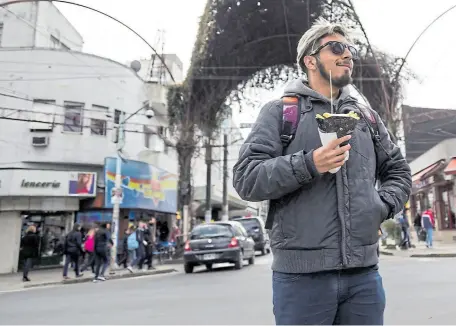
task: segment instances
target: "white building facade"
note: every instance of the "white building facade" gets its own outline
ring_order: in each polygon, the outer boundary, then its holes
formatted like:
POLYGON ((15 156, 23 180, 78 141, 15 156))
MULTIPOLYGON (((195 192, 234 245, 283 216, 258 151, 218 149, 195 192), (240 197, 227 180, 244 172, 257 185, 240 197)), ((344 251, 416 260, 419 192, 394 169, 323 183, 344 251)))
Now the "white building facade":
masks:
MULTIPOLYGON (((14 4, 0 15, 0 127, 2 131, 0 138, 0 244, 0 274, 15 272, 20 266, 20 240, 27 226, 34 223, 38 228, 42 239, 39 250, 41 263, 45 265, 59 265, 61 257, 52 251, 60 239, 70 229, 83 202, 95 198, 105 185, 103 169, 105 158, 116 156, 116 145, 113 141, 121 114, 128 115, 143 107, 147 100, 147 90, 143 81, 131 68, 108 59, 79 52, 84 44, 82 38, 66 19, 51 2, 14 4)), ((126 131, 124 153, 125 158, 136 160, 141 152, 147 149, 144 130, 150 126, 159 126, 156 118, 148 119, 143 112, 139 112, 125 124, 126 131)))

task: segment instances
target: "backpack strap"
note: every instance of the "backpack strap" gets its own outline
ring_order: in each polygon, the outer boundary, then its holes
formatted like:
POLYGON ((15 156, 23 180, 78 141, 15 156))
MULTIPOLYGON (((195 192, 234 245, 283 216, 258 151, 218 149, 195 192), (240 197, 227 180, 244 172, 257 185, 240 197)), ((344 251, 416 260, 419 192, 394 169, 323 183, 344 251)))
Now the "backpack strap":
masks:
MULTIPOLYGON (((282 98, 282 132, 280 136, 284 150, 291 142, 294 138, 300 121, 302 109, 302 97, 298 96, 286 96, 282 98)), ((265 229, 271 230, 273 225, 274 214, 271 210, 270 206, 269 209, 266 220, 265 225, 265 229)), ((270 200, 268 205, 273 205, 270 200)))
POLYGON ((290 144, 293 139, 295 135, 300 121, 301 109, 301 97, 295 96, 287 96, 282 98, 282 130, 281 139, 284 149, 290 144))
POLYGON ((358 105, 358 106, 363 117, 367 125, 372 138, 372 139, 376 145, 380 143, 379 127, 376 119, 374 115, 371 110, 367 107, 363 105, 358 105))

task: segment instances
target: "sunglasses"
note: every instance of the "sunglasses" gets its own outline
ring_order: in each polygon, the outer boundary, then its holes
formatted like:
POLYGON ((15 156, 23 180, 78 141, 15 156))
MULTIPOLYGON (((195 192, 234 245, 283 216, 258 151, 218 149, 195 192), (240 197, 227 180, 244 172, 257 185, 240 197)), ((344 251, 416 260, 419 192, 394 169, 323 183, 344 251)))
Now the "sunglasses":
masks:
POLYGON ((359 58, 358 51, 354 46, 350 45, 337 41, 330 41, 320 46, 314 51, 310 54, 311 56, 315 55, 327 46, 329 46, 333 54, 338 55, 342 55, 345 51, 345 49, 348 49, 352 56, 353 60, 358 60, 359 58))

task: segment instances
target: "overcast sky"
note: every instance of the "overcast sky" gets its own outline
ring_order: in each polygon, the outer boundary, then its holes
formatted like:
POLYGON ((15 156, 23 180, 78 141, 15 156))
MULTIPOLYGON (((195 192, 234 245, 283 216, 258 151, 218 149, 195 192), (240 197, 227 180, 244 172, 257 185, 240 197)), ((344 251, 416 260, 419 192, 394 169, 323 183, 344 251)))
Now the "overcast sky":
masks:
MULTIPOLYGON (((129 25, 155 46, 158 28, 166 30, 164 52, 177 54, 183 62, 185 71, 188 68, 197 31, 199 18, 203 11, 207 0, 72 0, 106 12, 129 25)), ((413 50, 408 58, 409 66, 420 76, 420 80, 407 85, 406 103, 418 106, 442 108, 456 108, 456 98, 453 94, 453 76, 456 72, 454 64, 454 56, 456 45, 452 37, 456 19, 456 8, 430 28, 413 50)), ((429 23, 445 10, 456 4, 456 0, 440 0, 432 2, 428 0, 354 0, 355 6, 371 42, 375 47, 398 56, 404 56, 416 38, 429 23)), ((68 5, 58 4, 60 9, 80 32, 85 40, 84 51, 107 57, 124 63, 137 58, 150 56, 150 49, 137 37, 125 28, 101 15, 68 5)), ((242 121, 255 119, 257 111, 253 109, 239 116, 242 121)), ((261 96, 266 99, 277 94, 269 93, 261 96)))

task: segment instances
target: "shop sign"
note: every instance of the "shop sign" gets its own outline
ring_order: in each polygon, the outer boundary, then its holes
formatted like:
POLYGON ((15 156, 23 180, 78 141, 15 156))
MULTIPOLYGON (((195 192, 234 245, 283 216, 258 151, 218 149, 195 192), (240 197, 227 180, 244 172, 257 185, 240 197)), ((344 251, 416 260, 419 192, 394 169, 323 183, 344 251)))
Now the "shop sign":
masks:
POLYGON ((29 181, 25 179, 23 179, 21 185, 21 187, 26 188, 51 188, 49 187, 55 188, 59 188, 61 184, 61 183, 55 180, 53 182, 33 181, 29 181))
POLYGON ((434 176, 431 176, 427 178, 426 179, 417 181, 413 183, 413 189, 415 190, 419 190, 428 186, 434 183, 434 176))
POLYGON ((90 172, 59 171, 49 170, 35 170, 11 169, 9 170, 0 170, 0 179, 2 182, 2 187, 0 187, 0 196, 55 197, 95 197, 96 193, 96 173, 90 172))
POLYGON ((119 202, 120 208, 127 209, 142 209, 165 213, 175 214, 177 207, 177 175, 170 173, 165 170, 144 162, 129 160, 122 161, 121 170, 121 185, 122 191, 115 190, 116 168, 116 158, 105 158, 105 181, 106 185, 105 192, 105 208, 112 208, 115 203, 119 202))

